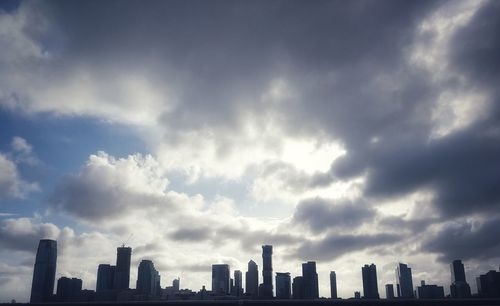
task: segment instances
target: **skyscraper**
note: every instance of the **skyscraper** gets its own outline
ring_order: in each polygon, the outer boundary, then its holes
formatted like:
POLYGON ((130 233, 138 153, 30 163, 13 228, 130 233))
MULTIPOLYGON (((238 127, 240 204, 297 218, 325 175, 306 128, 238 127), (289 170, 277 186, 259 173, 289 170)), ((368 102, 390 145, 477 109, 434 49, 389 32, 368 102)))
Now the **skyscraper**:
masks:
POLYGON ((336 275, 335 271, 331 271, 330 274, 330 284, 331 298, 333 299, 337 299, 337 288, 336 279, 336 275))
POLYGON ((55 240, 43 239, 39 241, 34 268, 30 302, 33 303, 38 303, 50 301, 54 292, 54 286, 56 269, 57 255, 57 243, 55 240))
POLYGON ((396 278, 398 286, 398 297, 407 298, 412 298, 414 297, 413 288, 412 276, 411 269, 406 264, 400 263, 399 263, 396 269, 396 278))
POLYGON ((258 267, 256 263, 252 260, 251 259, 248 263, 248 268, 246 274, 246 286, 245 290, 247 295, 250 296, 254 298, 258 297, 258 267))
POLYGON ((230 286, 230 280, 229 282, 230 276, 229 265, 225 264, 213 264, 212 267, 212 292, 224 295, 229 294, 230 286))
POLYGON ((469 285, 466 281, 465 272, 464 266, 461 260, 455 260, 450 264, 451 274, 451 279, 452 283, 450 287, 450 293, 451 297, 456 298, 466 298, 471 296, 471 290, 469 285))
POLYGON ((264 298, 273 298, 273 283, 272 279, 273 275, 272 262, 272 245, 262 245, 263 271, 262 269, 263 280, 262 293, 260 292, 258 294, 264 298))
POLYGON ((79 301, 81 296, 82 286, 82 279, 74 278, 60 277, 57 283, 57 287, 56 296, 58 302, 72 302, 79 301))
POLYGON ((100 264, 98 267, 97 277, 96 288, 96 292, 100 292, 108 290, 112 290, 114 288, 113 283, 114 282, 115 266, 111 266, 110 264, 100 264))
POLYGON ((242 280, 242 272, 239 270, 235 270, 234 273, 234 286, 235 290, 234 295, 238 297, 242 296, 243 295, 242 280))
POLYGON ((386 284, 385 286, 386 294, 386 298, 389 299, 394 299, 395 297, 394 292, 394 288, 393 284, 386 284))
POLYGON ((290 299, 291 295, 291 280, 290 273, 281 273, 277 272, 276 275, 276 298, 279 299, 290 299))
POLYGON ((303 278, 302 276, 298 276, 298 277, 293 278, 292 289, 292 295, 293 299, 302 299, 304 298, 303 293, 303 278))
POLYGON ((311 261, 302 264, 303 284, 302 283, 303 295, 303 299, 317 299, 319 298, 318 275, 316 271, 316 262, 311 261))
POLYGON ((378 299, 379 297, 378 289, 377 278, 376 266, 372 263, 371 265, 365 265, 362 269, 363 291, 364 297, 370 299, 378 299))
POLYGON ((123 246, 117 248, 117 257, 115 271, 114 280, 113 285, 114 283, 114 289, 122 290, 129 289, 130 275, 130 268, 132 248, 123 246))
POLYGON ((154 296, 159 292, 158 288, 159 280, 159 273, 155 268, 153 262, 150 260, 142 260, 139 265, 138 270, 138 277, 136 287, 136 289, 140 294, 154 296))

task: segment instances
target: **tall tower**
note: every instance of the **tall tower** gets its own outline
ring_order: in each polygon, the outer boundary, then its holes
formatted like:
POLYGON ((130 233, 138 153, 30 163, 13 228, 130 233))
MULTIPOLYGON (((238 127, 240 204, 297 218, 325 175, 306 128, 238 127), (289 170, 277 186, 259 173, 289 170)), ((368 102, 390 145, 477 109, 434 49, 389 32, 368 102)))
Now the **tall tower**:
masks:
POLYGON ((230 290, 230 276, 229 265, 225 264, 213 264, 212 267, 212 292, 224 295, 229 294, 230 290))
POLYGON ((273 298, 273 284, 272 279, 273 275, 272 262, 272 245, 263 245, 262 248, 263 268, 262 272, 263 278, 263 285, 262 287, 263 291, 260 295, 265 298, 273 298))
POLYGON ((303 295, 303 299, 317 299, 319 298, 318 275, 316 271, 316 262, 311 261, 302 264, 303 284, 302 283, 303 295))
POLYGON ((336 275, 335 271, 331 271, 330 274, 330 283, 331 299, 337 299, 337 288, 336 279, 336 275))
POLYGON ((248 269, 246 273, 246 286, 245 290, 247 295, 253 298, 259 297, 258 296, 258 267, 256 263, 252 260, 251 259, 248 263, 248 269))
POLYGON ((370 265, 365 265, 362 269, 363 291, 364 297, 370 299, 378 299, 379 297, 377 281, 377 276, 376 267, 373 263, 370 265))
POLYGON ((238 297, 242 296, 243 295, 242 278, 242 272, 239 270, 235 270, 234 273, 234 284, 235 292, 232 294, 238 297))
POLYGON ((115 270, 114 281, 114 289, 124 290, 125 289, 129 289, 130 275, 130 268, 132 248, 123 246, 117 248, 117 258, 115 270))
POLYGON ((450 293, 451 297, 456 298, 466 298, 471 296, 471 292, 469 284, 466 282, 465 271, 463 263, 459 260, 454 260, 450 265, 451 273, 451 277, 452 283, 450 287, 450 293))
POLYGON ((30 302, 35 303, 48 302, 52 297, 54 290, 57 256, 57 243, 55 240, 43 239, 39 241, 34 268, 30 302))
POLYGON ((412 298, 414 297, 413 288, 411 268, 409 268, 406 264, 400 263, 399 263, 396 269, 396 276, 398 292, 398 297, 407 298, 412 298))

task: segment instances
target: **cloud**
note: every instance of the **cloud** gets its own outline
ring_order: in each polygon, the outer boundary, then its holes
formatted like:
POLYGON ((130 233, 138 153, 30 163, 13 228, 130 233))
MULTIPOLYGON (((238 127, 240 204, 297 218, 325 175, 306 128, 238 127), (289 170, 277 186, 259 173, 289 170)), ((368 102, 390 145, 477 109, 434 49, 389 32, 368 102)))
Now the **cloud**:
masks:
POLYGON ((443 262, 449 262, 458 258, 465 260, 486 260, 498 257, 498 252, 500 249, 500 244, 496 238, 500 233, 499 219, 496 216, 485 220, 475 218, 450 222, 438 229, 435 233, 424 239, 421 246, 421 250, 425 252, 431 252, 439 254, 439 260, 443 262))
POLYGON ((301 201, 297 206, 292 221, 298 224, 304 225, 310 229, 313 233, 318 234, 330 229, 334 229, 342 231, 349 230, 354 230, 368 220, 368 222, 376 216, 376 212, 366 203, 362 201, 359 203, 352 203, 348 201, 344 202, 339 202, 321 198, 314 198, 301 201))
POLYGON ((357 235, 349 234, 342 234, 332 233, 321 239, 308 241, 300 245, 295 251, 295 255, 304 260, 333 260, 345 254, 386 245, 393 245, 401 241, 404 237, 403 235, 383 233, 375 234, 361 234, 357 235))
POLYGON ((0 200, 4 200, 10 198, 24 198, 30 193, 39 190, 39 185, 35 182, 28 182, 22 179, 17 166, 15 162, 10 159, 7 155, 0 153, 0 200))

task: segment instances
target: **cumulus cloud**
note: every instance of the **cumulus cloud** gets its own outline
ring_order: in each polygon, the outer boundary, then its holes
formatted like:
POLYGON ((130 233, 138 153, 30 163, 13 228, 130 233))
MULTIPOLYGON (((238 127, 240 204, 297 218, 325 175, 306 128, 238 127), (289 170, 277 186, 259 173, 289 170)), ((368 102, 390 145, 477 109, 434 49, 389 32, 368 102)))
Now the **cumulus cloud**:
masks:
POLYGON ((369 204, 362 201, 360 203, 342 202, 337 202, 326 199, 318 198, 303 200, 297 205, 296 210, 293 216, 293 221, 299 224, 306 225, 312 232, 317 234, 330 229, 340 230, 341 232, 355 229, 366 221, 369 221, 375 217, 376 213, 374 209, 369 206, 369 204))
POLYGON ((25 198, 29 193, 40 190, 37 182, 29 182, 22 179, 18 167, 17 163, 24 161, 32 161, 34 160, 31 154, 31 146, 23 139, 19 137, 15 137, 12 143, 14 151, 14 161, 10 155, 0 152, 0 200, 11 198, 25 198), (16 155, 15 152, 20 152, 20 155, 16 155))
POLYGON ((485 220, 474 218, 463 220, 454 221, 441 226, 434 234, 430 234, 422 243, 421 250, 427 252, 433 252, 439 254, 439 259, 444 262, 449 262, 456 258, 460 258, 466 260, 474 259, 478 260, 480 259, 485 260, 498 257, 498 252, 500 249, 500 244, 496 238, 500 233, 499 219, 496 216, 485 220))

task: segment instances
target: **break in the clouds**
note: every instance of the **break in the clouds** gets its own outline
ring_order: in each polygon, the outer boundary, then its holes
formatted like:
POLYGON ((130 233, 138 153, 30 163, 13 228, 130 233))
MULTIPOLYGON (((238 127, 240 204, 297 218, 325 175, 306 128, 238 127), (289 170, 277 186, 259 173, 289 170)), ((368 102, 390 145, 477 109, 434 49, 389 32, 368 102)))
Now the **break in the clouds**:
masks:
MULTIPOLYGON (((500 123, 499 58, 500 4, 495 1, 233 1, 202 2, 182 1, 150 1, 146 4, 132 1, 22 1, 0 4, 0 245, 1 300, 26 300, 28 294, 15 288, 29 287, 25 281, 12 275, 9 265, 20 266, 28 277, 37 238, 58 238, 63 250, 58 274, 84 277, 84 287, 93 288, 97 263, 113 261, 114 248, 128 238, 134 249, 133 265, 146 257, 154 260, 165 282, 181 275, 183 285, 197 290, 209 281, 207 266, 217 262, 230 262, 233 269, 244 269, 249 259, 258 261, 260 244, 275 244, 275 269, 299 274, 301 260, 318 260, 321 295, 327 295, 327 272, 336 269, 340 296, 347 297, 360 287, 356 282, 359 266, 372 262, 384 267, 400 260, 409 262, 417 275, 447 286, 448 278, 433 268, 459 256, 475 269, 497 261, 498 244, 486 233, 495 233, 500 201, 500 123), (84 269, 71 264, 71 255, 88 264, 84 269), (84 245, 99 250, 99 254, 85 254, 84 245), (69 132, 60 128, 63 121, 72 127, 69 132), (17 252, 16 260, 8 257, 9 250, 17 252)), ((381 271, 381 283, 395 281, 381 271)))

